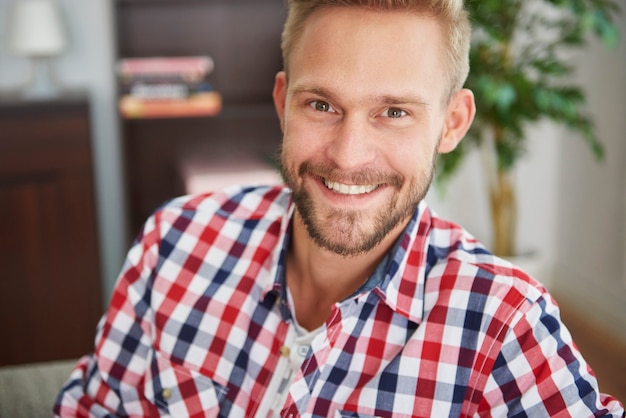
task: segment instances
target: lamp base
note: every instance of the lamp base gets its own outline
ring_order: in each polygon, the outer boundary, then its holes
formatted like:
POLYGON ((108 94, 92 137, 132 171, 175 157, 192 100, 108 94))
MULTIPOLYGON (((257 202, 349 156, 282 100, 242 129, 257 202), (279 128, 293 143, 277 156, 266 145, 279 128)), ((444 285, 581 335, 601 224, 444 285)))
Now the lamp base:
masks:
POLYGON ((34 100, 42 100, 58 98, 61 94, 61 90, 52 76, 49 59, 45 57, 32 57, 32 70, 31 77, 28 84, 21 94, 25 99, 34 100))

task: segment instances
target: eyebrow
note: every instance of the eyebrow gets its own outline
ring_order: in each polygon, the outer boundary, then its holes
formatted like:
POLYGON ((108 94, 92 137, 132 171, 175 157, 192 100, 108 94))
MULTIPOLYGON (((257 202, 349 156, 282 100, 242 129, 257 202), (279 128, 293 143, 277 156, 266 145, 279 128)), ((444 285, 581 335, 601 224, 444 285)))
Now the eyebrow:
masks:
MULTIPOLYGON (((364 101, 375 102, 385 105, 408 105, 406 104, 415 105, 429 110, 432 106, 428 102, 418 95, 401 95, 397 96, 393 95, 373 95, 364 97, 364 101)), ((331 101, 339 101, 339 96, 324 88, 318 87, 309 87, 302 85, 304 86, 296 86, 291 89, 293 95, 307 93, 323 97, 328 99, 331 101)))

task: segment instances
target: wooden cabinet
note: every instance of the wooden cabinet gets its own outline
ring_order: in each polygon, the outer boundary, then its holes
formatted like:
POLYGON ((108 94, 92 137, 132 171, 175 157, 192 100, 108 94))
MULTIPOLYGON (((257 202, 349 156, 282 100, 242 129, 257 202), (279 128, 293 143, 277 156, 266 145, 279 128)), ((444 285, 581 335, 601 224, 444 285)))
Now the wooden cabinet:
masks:
POLYGON ((181 167, 190 156, 195 160, 204 159, 208 165, 240 156, 268 161, 272 159, 278 149, 282 135, 272 101, 272 92, 275 74, 282 68, 280 37, 286 13, 284 0, 115 0, 115 14, 118 58, 193 56, 208 55, 214 60, 215 67, 209 78, 210 83, 222 96, 222 112, 215 117, 195 117, 160 119, 123 119, 121 125, 126 164, 128 198, 132 231, 136 233, 149 214, 165 201, 186 192, 181 173, 181 167))
POLYGON ((93 350, 95 326, 102 312, 102 296, 98 250, 90 137, 89 106, 85 97, 41 102, 0 101, 0 365, 73 358, 93 350))

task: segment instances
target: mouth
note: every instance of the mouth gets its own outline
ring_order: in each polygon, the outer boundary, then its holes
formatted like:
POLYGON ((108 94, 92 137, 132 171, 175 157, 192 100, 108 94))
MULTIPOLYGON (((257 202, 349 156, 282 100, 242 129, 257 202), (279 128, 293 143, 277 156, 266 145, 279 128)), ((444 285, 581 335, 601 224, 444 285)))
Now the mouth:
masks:
POLYGON ((370 193, 377 189, 380 185, 349 185, 337 182, 332 181, 322 178, 323 183, 328 189, 333 191, 339 194, 346 195, 361 195, 370 193))

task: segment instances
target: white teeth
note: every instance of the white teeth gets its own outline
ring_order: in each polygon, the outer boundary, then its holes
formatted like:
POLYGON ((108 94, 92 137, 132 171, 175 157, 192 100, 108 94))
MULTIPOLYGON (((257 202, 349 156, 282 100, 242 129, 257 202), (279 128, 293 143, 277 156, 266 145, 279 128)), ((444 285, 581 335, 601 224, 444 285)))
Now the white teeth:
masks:
POLYGON ((371 192, 378 187, 375 185, 348 185, 332 181, 324 180, 325 185, 330 189, 340 194, 353 195, 363 194, 371 192))

